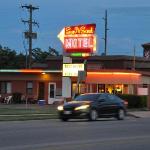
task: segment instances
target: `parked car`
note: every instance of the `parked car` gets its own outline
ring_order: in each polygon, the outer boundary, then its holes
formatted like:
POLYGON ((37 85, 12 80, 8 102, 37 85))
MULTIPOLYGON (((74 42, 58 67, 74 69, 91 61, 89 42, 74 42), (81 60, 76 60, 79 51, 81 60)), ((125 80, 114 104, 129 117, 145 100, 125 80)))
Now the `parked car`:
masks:
POLYGON ((87 118, 92 121, 94 121, 98 119, 100 117, 106 118, 107 117, 114 117, 118 119, 118 120, 122 120, 125 118, 126 112, 126 106, 124 100, 115 95, 107 93, 88 93, 86 94, 82 94, 78 96, 73 100, 69 102, 64 103, 64 104, 57 107, 58 111, 59 117, 62 121, 68 121, 68 119, 81 118, 87 118))

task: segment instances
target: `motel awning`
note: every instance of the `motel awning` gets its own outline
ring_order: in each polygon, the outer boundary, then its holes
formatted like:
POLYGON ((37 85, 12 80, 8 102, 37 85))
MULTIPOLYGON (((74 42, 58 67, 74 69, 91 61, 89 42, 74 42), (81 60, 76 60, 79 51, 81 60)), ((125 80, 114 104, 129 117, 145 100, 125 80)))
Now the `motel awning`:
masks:
POLYGON ((100 71, 96 72, 87 72, 86 83, 93 84, 141 84, 141 74, 136 72, 120 71, 100 71))

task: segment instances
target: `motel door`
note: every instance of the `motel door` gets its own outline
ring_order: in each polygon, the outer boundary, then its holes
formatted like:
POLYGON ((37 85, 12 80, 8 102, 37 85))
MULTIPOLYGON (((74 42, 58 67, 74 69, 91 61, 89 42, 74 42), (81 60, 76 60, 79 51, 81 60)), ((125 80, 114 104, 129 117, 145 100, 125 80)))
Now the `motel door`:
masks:
POLYGON ((49 83, 48 90, 48 104, 53 104, 54 100, 55 102, 56 92, 56 83, 49 83))

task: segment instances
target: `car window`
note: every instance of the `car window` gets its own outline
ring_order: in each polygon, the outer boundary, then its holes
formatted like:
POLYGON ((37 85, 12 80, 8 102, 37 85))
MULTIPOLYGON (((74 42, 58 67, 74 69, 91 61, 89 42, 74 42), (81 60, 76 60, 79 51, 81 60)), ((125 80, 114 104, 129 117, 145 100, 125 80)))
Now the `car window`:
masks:
POLYGON ((115 95, 112 96, 114 96, 116 101, 119 102, 123 101, 121 98, 115 95))
POLYGON ((115 98, 113 95, 108 95, 109 100, 113 101, 115 98))
POLYGON ((122 100, 120 98, 114 95, 108 95, 109 100, 112 102, 120 102, 122 100))
POLYGON ((101 101, 106 101, 108 99, 107 94, 100 94, 98 98, 99 101, 103 100, 101 101))
POLYGON ((94 101, 98 99, 99 95, 100 94, 83 94, 85 95, 80 95, 75 98, 76 101, 94 101))

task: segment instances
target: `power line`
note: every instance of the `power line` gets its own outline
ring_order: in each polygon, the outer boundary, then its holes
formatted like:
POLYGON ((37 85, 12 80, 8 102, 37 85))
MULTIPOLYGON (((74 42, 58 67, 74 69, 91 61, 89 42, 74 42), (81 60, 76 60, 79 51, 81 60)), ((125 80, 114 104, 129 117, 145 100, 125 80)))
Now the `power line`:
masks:
POLYGON ((32 60, 32 39, 36 39, 37 38, 37 34, 36 32, 32 32, 33 26, 33 25, 37 25, 39 28, 39 24, 35 21, 33 21, 32 16, 34 10, 38 10, 40 8, 36 7, 35 7, 30 4, 31 5, 24 5, 20 7, 25 8, 28 10, 29 10, 29 19, 27 20, 23 20, 22 18, 22 22, 25 24, 27 23, 29 27, 28 26, 28 31, 24 32, 25 38, 29 40, 29 57, 28 64, 28 68, 31 68, 32 60))

